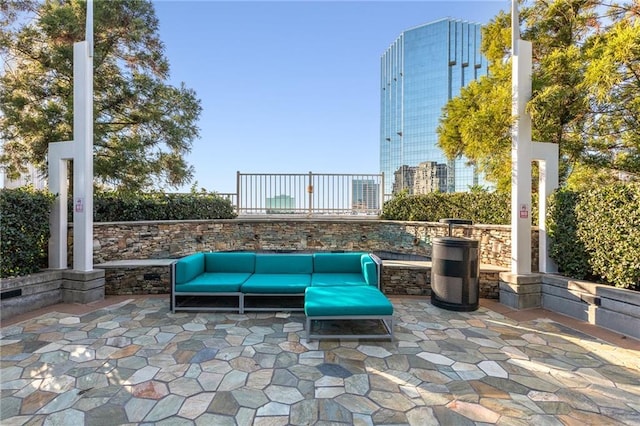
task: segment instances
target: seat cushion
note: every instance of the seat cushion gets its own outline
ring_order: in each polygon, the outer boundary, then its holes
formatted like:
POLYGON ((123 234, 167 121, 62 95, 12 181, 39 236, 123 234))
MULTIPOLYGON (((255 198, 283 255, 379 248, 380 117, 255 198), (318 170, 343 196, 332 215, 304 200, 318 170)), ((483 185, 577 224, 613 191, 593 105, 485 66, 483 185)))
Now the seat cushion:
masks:
POLYGON ((240 292, 241 285, 252 275, 249 273, 208 273, 206 272, 185 283, 176 285, 176 292, 210 292, 214 293, 219 292, 240 292))
POLYGON ((278 294, 303 294, 306 288, 310 286, 311 278, 311 274, 278 274, 274 273, 264 274, 259 274, 254 274, 242 284, 241 289, 243 293, 278 294))
POLYGON ((331 286, 313 287, 308 287, 305 293, 305 302, 304 306, 305 314, 310 317, 327 316, 342 316, 346 317, 363 315, 372 316, 389 316, 393 314, 393 306, 387 297, 379 290, 375 287, 371 286, 331 286))
POLYGON ((341 286, 364 285, 368 285, 361 273, 314 273, 311 278, 311 286, 341 286))

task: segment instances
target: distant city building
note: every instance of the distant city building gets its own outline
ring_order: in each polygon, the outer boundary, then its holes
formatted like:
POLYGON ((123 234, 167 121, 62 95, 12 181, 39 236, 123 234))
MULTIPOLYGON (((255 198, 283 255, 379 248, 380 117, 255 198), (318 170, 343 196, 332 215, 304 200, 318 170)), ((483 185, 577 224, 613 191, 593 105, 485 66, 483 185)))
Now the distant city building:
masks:
MULTIPOLYGON (((406 166, 408 165, 403 165, 393 172, 392 189, 391 193, 395 194, 403 190, 407 190, 409 194, 413 194, 413 190, 415 179, 416 171, 416 167, 406 166)), ((385 193, 389 193, 386 190, 385 193)))
POLYGON ((385 195, 403 189, 425 191, 439 190, 445 192, 467 191, 470 186, 478 185, 489 186, 464 157, 450 162, 438 146, 437 130, 442 109, 449 100, 458 95, 462 87, 487 73, 486 60, 481 54, 481 25, 452 19, 443 19, 406 30, 396 39, 381 57, 381 86, 380 169, 385 175, 385 195), (432 165, 419 166, 425 162, 432 165), (425 181, 413 183, 415 179, 425 181))
POLYGON ((294 213, 295 209, 295 198, 288 195, 278 195, 274 197, 266 198, 266 214, 285 214, 294 213))
POLYGON ((9 179, 4 172, 4 171, 0 166, 0 188, 5 188, 12 189, 30 185, 35 189, 39 190, 43 190, 47 189, 47 181, 35 166, 28 164, 26 172, 21 174, 17 179, 9 179))
POLYGON ((352 182, 352 210, 375 210, 380 209, 380 198, 379 193, 380 189, 380 185, 373 180, 363 179, 354 179, 352 182))
POLYGON ((419 164, 416 169, 416 175, 414 179, 413 192, 415 194, 424 194, 432 192, 446 192, 447 188, 447 164, 439 163, 432 161, 427 161, 419 164))

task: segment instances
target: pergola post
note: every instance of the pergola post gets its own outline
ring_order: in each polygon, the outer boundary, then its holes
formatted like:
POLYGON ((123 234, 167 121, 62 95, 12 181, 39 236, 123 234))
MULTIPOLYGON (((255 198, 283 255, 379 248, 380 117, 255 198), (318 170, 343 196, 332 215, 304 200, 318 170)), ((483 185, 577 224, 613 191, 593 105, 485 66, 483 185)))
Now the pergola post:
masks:
POLYGON ((94 270, 93 265, 93 46, 93 1, 87 1, 86 41, 74 43, 73 56, 74 70, 73 141, 52 143, 49 147, 49 191, 58 195, 50 217, 51 229, 51 236, 49 244, 49 267, 57 269, 67 269, 67 179, 66 162, 73 159, 73 270, 63 271, 62 288, 63 301, 86 303, 104 298, 104 270, 94 270))

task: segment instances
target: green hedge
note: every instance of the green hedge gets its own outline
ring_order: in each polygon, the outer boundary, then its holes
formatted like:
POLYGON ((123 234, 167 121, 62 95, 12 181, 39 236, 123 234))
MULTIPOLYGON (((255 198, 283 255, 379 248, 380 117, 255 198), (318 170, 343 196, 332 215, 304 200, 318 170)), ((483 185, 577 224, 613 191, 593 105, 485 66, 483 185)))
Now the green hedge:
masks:
POLYGON ((579 198, 579 193, 564 189, 557 191, 550 197, 547 222, 548 234, 551 238, 549 253, 550 257, 557 263, 560 273, 578 279, 598 280, 589 264, 589 255, 584 244, 578 237, 578 220, 576 211, 579 198))
POLYGON ((553 199, 553 208, 550 213, 551 256, 556 261, 561 272, 572 277, 591 279, 595 276, 618 287, 640 290, 640 184, 631 184, 617 183, 596 188, 585 192, 577 193, 566 190, 555 192, 553 199))
POLYGON ((36 272, 47 265, 48 240, 50 235, 49 218, 51 207, 54 197, 49 193, 41 191, 36 191, 28 187, 14 189, 0 189, 0 278, 24 275, 36 272))
POLYGON ((121 194, 114 192, 95 192, 94 197, 94 222, 134 221, 163 220, 229 219, 237 216, 230 201, 214 193, 198 192, 183 194, 165 193, 121 194))
POLYGON ((381 218, 389 220, 422 221, 436 222, 443 218, 458 218, 471 220, 475 223, 492 224, 510 224, 510 195, 494 192, 444 193, 437 192, 418 195, 408 195, 404 192, 398 194, 384 204, 381 218))

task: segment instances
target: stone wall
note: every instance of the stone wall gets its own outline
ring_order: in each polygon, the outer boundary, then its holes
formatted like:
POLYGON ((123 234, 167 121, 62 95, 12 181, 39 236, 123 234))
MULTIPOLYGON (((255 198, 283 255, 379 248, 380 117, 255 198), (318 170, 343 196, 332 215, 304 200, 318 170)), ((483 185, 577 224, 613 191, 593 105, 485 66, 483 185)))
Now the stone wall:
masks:
MULTIPOLYGON (((170 266, 153 266, 118 265, 105 267, 105 295, 127 295, 166 294, 170 293, 170 266)), ((412 295, 431 296, 431 269, 430 262, 383 262, 381 285, 381 290, 388 295, 412 295)), ((481 298, 498 299, 499 279, 497 270, 481 270, 479 278, 479 294, 481 298)))
POLYGON ((69 303, 87 303, 104 299, 105 285, 105 275, 103 270, 97 270, 86 272, 70 270, 47 270, 24 276, 0 279, 0 319, 4 320, 17 315, 62 302, 69 303))
POLYGON ((106 295, 135 295, 158 294, 170 294, 170 268, 166 266, 144 266, 146 267, 126 268, 113 268, 105 269, 105 279, 106 283, 105 292, 106 295))
MULTIPOLYGON (((407 262, 402 262, 401 264, 383 265, 382 271, 381 290, 388 295, 418 295, 431 296, 431 265, 425 266, 416 264, 412 265, 407 262)), ((499 299, 499 270, 481 270, 479 277, 479 298, 495 299, 499 299)))
POLYGON ((640 292, 619 288, 612 287, 607 285, 577 280, 553 274, 544 274, 541 278, 540 294, 542 307, 589 323, 640 339, 640 292))
MULTIPOLYGON (((94 265, 116 260, 177 258, 199 251, 257 250, 354 251, 395 252, 431 257, 432 240, 436 237, 448 235, 448 226, 440 223, 355 219, 281 218, 241 219, 200 221, 173 221, 94 223, 94 265)), ((453 235, 480 240, 481 263, 510 268, 511 248, 510 225, 474 225, 453 227, 453 235)), ((532 232, 532 268, 537 271, 538 231, 534 228, 532 232)), ((72 227, 69 231, 69 262, 72 263, 72 227)))
POLYGON ((19 277, 9 278, 4 278, 0 280, 0 291, 2 295, 0 302, 0 319, 4 320, 22 313, 52 305, 63 301, 63 297, 61 285, 62 281, 62 271, 56 270, 51 270, 19 277))

